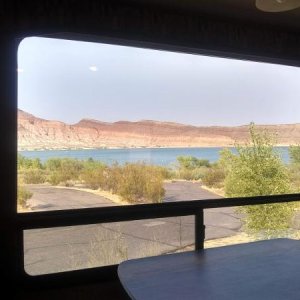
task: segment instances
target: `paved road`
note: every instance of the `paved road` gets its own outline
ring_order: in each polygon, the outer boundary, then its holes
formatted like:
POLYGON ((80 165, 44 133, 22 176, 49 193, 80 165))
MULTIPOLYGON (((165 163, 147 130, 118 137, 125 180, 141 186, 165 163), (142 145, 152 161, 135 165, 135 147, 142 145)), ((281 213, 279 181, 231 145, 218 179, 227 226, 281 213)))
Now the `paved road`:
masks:
POLYGON ((43 211, 54 210, 71 209, 93 207, 97 207, 110 206, 115 205, 113 202, 103 197, 84 191, 66 188, 47 186, 49 185, 40 185, 28 185, 25 187, 33 193, 32 198, 28 200, 28 205, 35 211, 43 211))
MULTIPOLYGON (((184 246, 194 244, 194 216, 178 217, 103 224, 90 225, 71 227, 41 229, 26 231, 24 235, 25 245, 25 268, 28 273, 35 274, 57 272, 72 269, 117 263, 127 258, 139 257, 172 251, 184 246)), ((36 210, 47 210, 115 205, 110 201, 102 197, 82 191, 38 185, 33 185, 28 187, 34 194, 32 199, 36 210)), ((230 236, 236 233, 241 227, 240 220, 231 207, 205 210, 206 238, 209 239, 230 236)), ((164 202, 200 199, 217 198, 218 196, 201 188, 199 183, 183 182, 165 183, 166 194, 164 202)))
POLYGON ((202 188, 198 182, 180 181, 175 181, 173 182, 168 182, 164 184, 164 189, 165 187, 166 193, 164 198, 164 202, 183 201, 202 199, 214 199, 219 198, 221 197, 217 195, 202 188))

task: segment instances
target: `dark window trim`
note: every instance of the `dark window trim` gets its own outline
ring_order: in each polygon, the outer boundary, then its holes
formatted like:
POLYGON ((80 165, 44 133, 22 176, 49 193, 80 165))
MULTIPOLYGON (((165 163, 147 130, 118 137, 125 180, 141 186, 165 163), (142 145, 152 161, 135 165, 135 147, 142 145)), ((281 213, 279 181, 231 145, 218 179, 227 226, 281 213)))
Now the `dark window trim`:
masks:
MULTIPOLYGON (((189 201, 173 203, 151 204, 96 208, 27 213, 15 213, 14 222, 14 226, 17 236, 16 240, 18 268, 17 272, 18 280, 21 285, 35 287, 37 283, 39 287, 60 286, 66 286, 81 283, 108 280, 117 278, 117 265, 70 271, 66 272, 33 276, 28 275, 24 269, 23 230, 30 229, 53 227, 83 225, 100 223, 126 221, 152 218, 173 217, 177 216, 196 215, 199 210, 208 208, 237 206, 257 204, 273 203, 297 201, 300 197, 300 193, 297 194, 255 197, 189 201)), ((283 59, 264 56, 246 54, 228 51, 223 51, 182 46, 169 43, 155 43, 146 41, 100 36, 65 32, 43 35, 31 35, 15 38, 15 66, 17 63, 17 52, 19 43, 26 37, 35 36, 66 39, 110 44, 184 53, 195 54, 260 62, 286 65, 300 67, 300 61, 291 59, 283 59)), ((17 116, 17 107, 15 107, 15 116, 17 116)))

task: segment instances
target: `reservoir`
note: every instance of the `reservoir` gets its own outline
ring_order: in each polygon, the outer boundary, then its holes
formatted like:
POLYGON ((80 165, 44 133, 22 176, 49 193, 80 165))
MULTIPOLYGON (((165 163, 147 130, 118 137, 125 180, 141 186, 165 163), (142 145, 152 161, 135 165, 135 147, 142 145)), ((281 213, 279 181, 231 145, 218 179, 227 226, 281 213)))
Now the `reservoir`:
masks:
MULTIPOLYGON (((114 163, 123 164, 129 162, 143 162, 156 165, 172 167, 176 162, 178 156, 193 156, 202 159, 206 159, 211 162, 215 162, 219 159, 220 151, 225 148, 221 147, 203 147, 199 148, 137 148, 115 149, 88 149, 66 150, 51 150, 29 151, 19 151, 20 154, 29 158, 39 158, 43 163, 50 158, 74 158, 84 160, 91 158, 98 160, 110 165, 114 163)), ((280 156, 285 163, 289 163, 288 147, 275 147, 274 149, 280 156)), ((237 150, 234 148, 229 148, 235 154, 237 150)))

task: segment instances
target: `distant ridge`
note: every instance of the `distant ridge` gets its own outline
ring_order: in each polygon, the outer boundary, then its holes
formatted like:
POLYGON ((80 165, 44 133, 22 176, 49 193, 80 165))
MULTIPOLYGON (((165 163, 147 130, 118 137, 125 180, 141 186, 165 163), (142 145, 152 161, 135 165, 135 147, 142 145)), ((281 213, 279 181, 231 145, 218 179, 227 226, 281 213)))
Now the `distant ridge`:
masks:
MULTIPOLYGON (((72 126, 60 121, 54 121, 42 119, 24 111, 18 109, 18 150, 68 149, 105 148, 126 148, 147 147, 151 148, 158 147, 215 147, 234 146, 235 142, 244 142, 249 138, 247 125, 241 126, 195 126, 169 122, 145 120, 135 122, 125 121, 120 121, 112 123, 89 119, 83 119, 72 126)), ((281 145, 300 144, 300 124, 267 125, 256 125, 260 129, 265 129, 270 132, 276 134, 277 143, 281 145)))

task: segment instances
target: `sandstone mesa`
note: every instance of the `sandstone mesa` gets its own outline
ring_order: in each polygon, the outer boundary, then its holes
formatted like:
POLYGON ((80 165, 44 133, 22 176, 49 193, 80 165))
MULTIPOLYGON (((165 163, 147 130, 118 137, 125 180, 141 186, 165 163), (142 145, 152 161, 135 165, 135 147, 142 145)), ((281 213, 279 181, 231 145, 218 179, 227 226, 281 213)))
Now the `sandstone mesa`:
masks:
MULTIPOLYGON (((200 127, 175 123, 146 120, 136 122, 122 121, 110 123, 87 119, 83 119, 79 122, 73 125, 69 125, 63 122, 41 119, 21 110, 18 110, 18 150, 72 149, 105 148, 133 148, 144 147, 148 148, 163 147, 219 147, 234 146, 235 142, 245 142, 248 138, 248 125, 231 127, 217 126, 202 126, 200 127)), ((267 125, 256 125, 259 129, 263 128, 276 135, 277 144, 285 146, 293 144, 300 144, 300 124, 267 125)))

